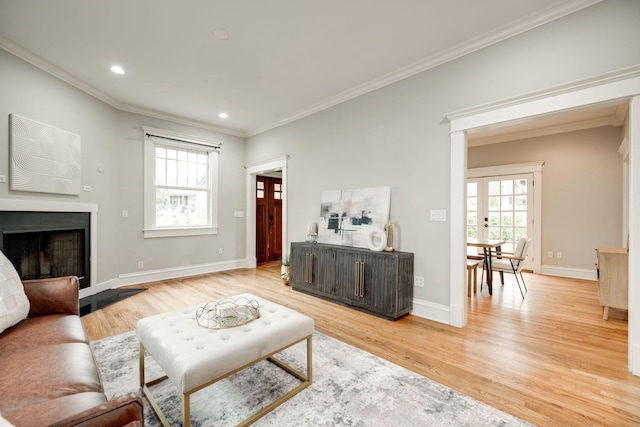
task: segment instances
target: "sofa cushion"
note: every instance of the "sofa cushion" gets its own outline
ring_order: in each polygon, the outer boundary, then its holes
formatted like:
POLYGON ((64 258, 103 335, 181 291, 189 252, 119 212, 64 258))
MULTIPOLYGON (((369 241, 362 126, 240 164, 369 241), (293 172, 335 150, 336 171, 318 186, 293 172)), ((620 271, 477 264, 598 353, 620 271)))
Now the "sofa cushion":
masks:
POLYGON ((26 295, 20 278, 17 272, 11 263, 1 251, 0 253, 0 333, 26 318, 29 312, 30 305, 26 295))
POLYGON ((50 426, 58 421, 93 408, 98 412, 100 407, 104 405, 107 401, 106 397, 101 393, 91 392, 84 392, 65 396, 55 399, 45 401, 5 414, 6 419, 17 426, 50 426))
POLYGON ((82 321, 78 316, 59 314, 54 315, 31 317, 8 329, 0 335, 0 355, 18 350, 35 349, 54 344, 71 343, 83 343, 88 341, 82 321))
POLYGON ((11 412, 47 401, 78 393, 93 392, 99 393, 103 392, 98 371, 89 344, 85 343, 68 343, 43 346, 37 349, 29 348, 22 351, 3 352, 0 367, 0 412, 10 420, 8 416, 11 412))

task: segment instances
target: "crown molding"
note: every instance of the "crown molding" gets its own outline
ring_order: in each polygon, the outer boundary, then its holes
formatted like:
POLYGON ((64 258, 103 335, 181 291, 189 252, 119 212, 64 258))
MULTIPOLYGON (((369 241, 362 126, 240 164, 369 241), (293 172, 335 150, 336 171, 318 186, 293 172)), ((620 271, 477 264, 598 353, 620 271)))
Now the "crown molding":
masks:
POLYGON ((75 87, 115 108, 118 108, 116 100, 91 86, 69 73, 50 62, 10 40, 0 35, 0 47, 8 52, 37 67, 59 79, 75 87))
POLYGON ((114 108, 127 112, 164 120, 175 123, 182 124, 202 129, 216 132, 239 137, 246 138, 246 133, 230 129, 220 127, 210 124, 170 114, 148 109, 138 107, 126 104, 119 104, 114 108))
MULTIPOLYGON (((502 111, 528 103, 545 102, 551 97, 562 97, 573 96, 579 91, 589 91, 605 85, 617 85, 621 87, 621 93, 626 94, 629 89, 623 89, 625 85, 638 86, 640 77, 640 64, 606 73, 593 77, 576 81, 559 86, 537 91, 529 94, 465 109, 446 114, 443 123, 456 123, 456 128, 449 131, 456 131, 462 129, 469 131, 486 125, 478 122, 479 117, 485 117, 480 122, 484 123, 488 115, 495 115, 497 111, 502 111)), ((623 110, 619 109, 616 114, 617 121, 623 110)), ((622 95, 616 99, 620 101, 629 97, 622 95)), ((604 103, 614 102, 612 100, 608 100, 604 103)), ((563 108, 555 108, 559 111, 563 108)))
POLYGON ((554 5, 541 12, 527 16, 510 25, 501 27, 473 40, 462 43, 440 53, 421 60, 317 103, 267 125, 245 132, 224 128, 179 116, 122 103, 30 51, 23 48, 7 38, 0 36, 0 47, 20 58, 94 97, 119 110, 187 125, 244 138, 254 136, 311 115, 352 99, 428 70, 550 22, 598 3, 603 0, 567 0, 558 6, 554 5))
POLYGON ((525 32, 598 3, 603 0, 570 0, 559 6, 548 7, 544 12, 527 16, 510 25, 496 29, 474 40, 461 43, 436 55, 421 60, 334 96, 283 118, 275 122, 245 133, 247 137, 251 137, 324 110, 344 102, 428 70, 525 32))
POLYGON ((0 47, 10 53, 25 61, 92 96, 118 110, 146 116, 217 132, 234 136, 245 138, 246 134, 242 132, 225 128, 175 115, 170 114, 122 103, 81 80, 50 62, 4 37, 0 36, 0 47))
POLYGON ((510 142, 519 140, 545 136, 606 126, 620 127, 622 124, 616 114, 611 116, 606 116, 593 119, 579 120, 557 125, 537 127, 533 129, 513 132, 499 135, 475 138, 470 134, 467 143, 467 147, 473 147, 504 142, 510 142))

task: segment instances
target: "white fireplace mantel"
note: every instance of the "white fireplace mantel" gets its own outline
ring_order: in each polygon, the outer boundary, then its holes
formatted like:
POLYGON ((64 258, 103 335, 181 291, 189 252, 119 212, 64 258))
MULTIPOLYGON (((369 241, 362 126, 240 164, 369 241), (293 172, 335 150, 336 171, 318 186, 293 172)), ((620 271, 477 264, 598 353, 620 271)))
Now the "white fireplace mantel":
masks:
POLYGON ((44 212, 86 212, 90 213, 90 247, 91 254, 90 273, 90 287, 80 290, 80 298, 93 294, 97 278, 97 223, 98 205, 93 203, 79 203, 55 201, 55 200, 48 201, 36 200, 12 199, 0 199, 0 211, 21 211, 44 212))

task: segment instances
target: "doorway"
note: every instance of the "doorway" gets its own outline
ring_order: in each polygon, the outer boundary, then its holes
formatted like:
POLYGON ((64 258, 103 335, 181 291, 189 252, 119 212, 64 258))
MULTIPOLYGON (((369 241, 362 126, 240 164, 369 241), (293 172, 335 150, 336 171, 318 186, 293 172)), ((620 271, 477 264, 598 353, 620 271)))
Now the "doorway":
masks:
POLYGON ((258 175, 256 178, 255 200, 256 206, 256 258, 258 264, 273 261, 280 260, 282 256, 282 198, 283 193, 282 178, 276 177, 258 175))
POLYGON ((274 173, 277 172, 282 180, 282 211, 281 239, 283 251, 283 255, 286 257, 288 253, 288 242, 287 233, 288 213, 287 198, 288 192, 287 188, 288 176, 288 156, 284 155, 279 157, 246 165, 246 206, 247 212, 245 224, 246 252, 246 268, 254 268, 257 266, 256 249, 256 200, 257 176, 270 176, 274 173))
MULTIPOLYGON (((501 246, 504 251, 512 253, 519 239, 524 236, 533 237, 534 209, 535 200, 533 194, 533 173, 526 174, 467 178, 467 237, 494 240, 501 240, 507 243, 501 246)), ((532 256, 527 258, 523 267, 527 270, 533 270, 532 256)), ((531 247, 531 253, 536 254, 535 250, 531 247)))
MULTIPOLYGON (((464 272, 466 227, 464 219, 465 213, 466 161, 467 133, 472 129, 488 128, 512 123, 530 118, 541 117, 554 113, 599 105, 609 102, 626 103, 629 107, 629 198, 628 215, 629 241, 629 289, 635 289, 639 279, 634 266, 638 264, 640 252, 632 250, 640 239, 633 231, 638 226, 634 219, 640 208, 638 193, 634 188, 640 188, 640 176, 633 167, 633 159, 640 157, 640 147, 637 143, 640 139, 640 69, 635 71, 616 76, 609 75, 565 87, 561 90, 549 91, 544 95, 539 94, 534 98, 524 98, 472 111, 467 111, 447 115, 450 125, 450 180, 451 204, 450 233, 450 276, 453 284, 460 283, 450 287, 450 300, 449 323, 454 326, 464 327, 467 321, 466 290, 464 272), (634 152, 639 155, 634 158, 634 152)), ((631 372, 636 375, 640 375, 640 331, 630 329, 628 346, 629 350, 628 365, 631 372)), ((634 309, 638 307, 640 300, 637 294, 629 293, 629 325, 637 324, 638 315, 634 309)))

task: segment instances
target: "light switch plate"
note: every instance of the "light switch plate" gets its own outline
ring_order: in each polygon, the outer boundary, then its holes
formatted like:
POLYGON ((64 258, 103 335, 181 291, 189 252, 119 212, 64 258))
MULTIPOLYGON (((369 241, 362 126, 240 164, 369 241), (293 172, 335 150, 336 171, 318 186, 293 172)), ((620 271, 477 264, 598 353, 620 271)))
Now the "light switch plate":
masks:
POLYGON ((447 210, 431 210, 430 213, 430 220, 433 221, 446 221, 447 214, 447 210))

